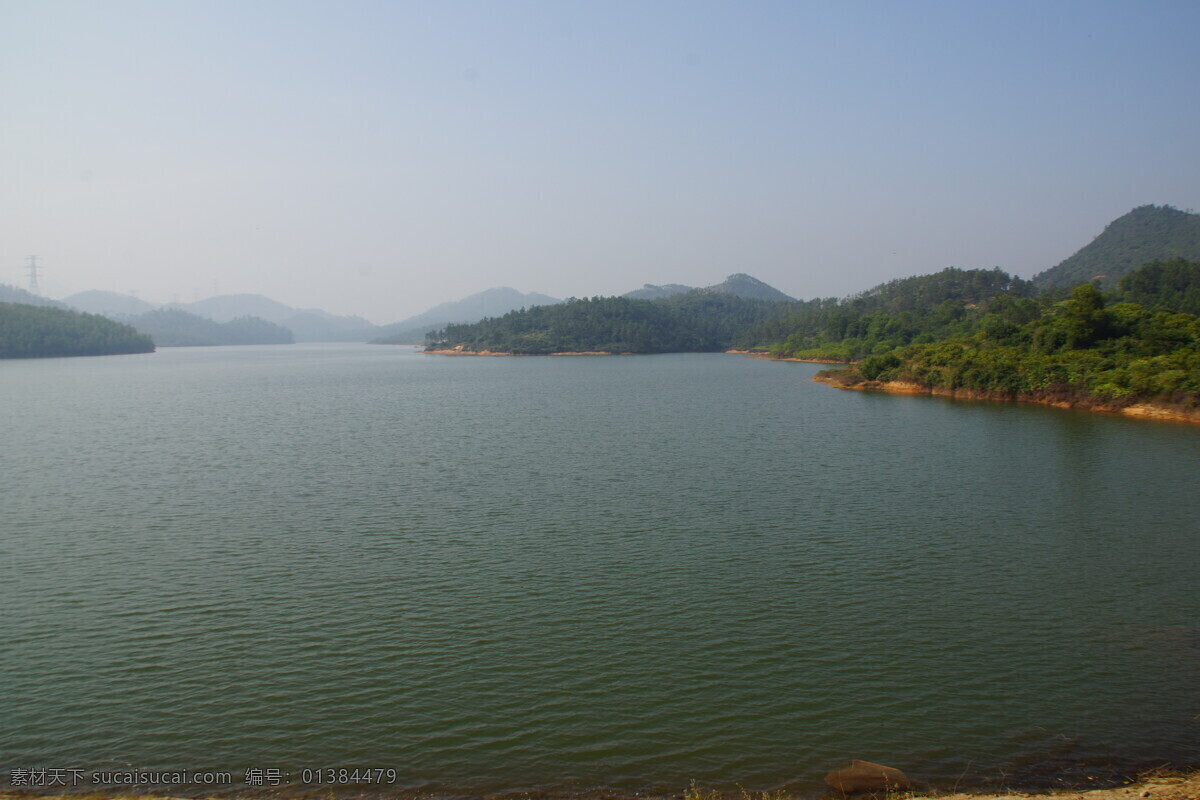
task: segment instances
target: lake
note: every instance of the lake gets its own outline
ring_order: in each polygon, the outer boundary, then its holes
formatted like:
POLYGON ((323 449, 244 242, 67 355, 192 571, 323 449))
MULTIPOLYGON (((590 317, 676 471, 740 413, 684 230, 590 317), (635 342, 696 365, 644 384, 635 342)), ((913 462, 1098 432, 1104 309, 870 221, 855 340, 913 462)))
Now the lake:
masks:
POLYGON ((229 770, 239 784, 248 770, 276 770, 295 791, 347 790, 326 768, 382 768, 386 790, 483 795, 508 792, 682 792, 692 780, 705 787, 820 791, 823 774, 851 757, 883 762, 939 786, 1084 780, 1147 761, 1200 764, 1200 428, 1038 407, 838 391, 810 381, 819 366, 715 354, 624 357, 476 358, 428 356, 400 346, 299 346, 167 349, 149 355, 0 362, 0 565, 0 769, 229 770))

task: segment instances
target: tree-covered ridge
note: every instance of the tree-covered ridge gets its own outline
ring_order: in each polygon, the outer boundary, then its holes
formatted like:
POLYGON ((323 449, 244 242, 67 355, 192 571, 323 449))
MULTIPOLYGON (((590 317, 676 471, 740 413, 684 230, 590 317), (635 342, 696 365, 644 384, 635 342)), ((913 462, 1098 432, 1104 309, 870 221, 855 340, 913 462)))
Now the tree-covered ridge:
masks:
POLYGON ((988 310, 1018 321, 1029 314, 1033 285, 999 270, 948 268, 937 273, 891 281, 842 300, 828 299, 781 305, 766 321, 735 336, 735 347, 765 350, 778 357, 856 360, 872 353, 886 352, 908 344, 935 341, 967 333, 988 310))
POLYGON ((163 347, 265 344, 290 344, 294 341, 292 332, 288 329, 257 317, 240 317, 225 323, 219 323, 176 309, 158 309, 134 316, 123 317, 124 322, 151 336, 158 345, 163 347))
POLYGON ((0 303, 0 358, 27 358, 145 353, 154 351, 154 343, 149 336, 139 333, 130 326, 118 323, 101 316, 45 306, 36 306, 24 304, 0 303))
MULTIPOLYGON (((1106 295, 1090 284, 1081 284, 1064 300, 994 300, 992 306, 964 323, 961 333, 941 341, 914 344, 868 356, 836 377, 839 382, 852 384, 861 381, 902 381, 939 389, 965 389, 1005 396, 1023 396, 1045 399, 1109 403, 1156 402, 1188 407, 1200 407, 1200 318, 1159 305, 1151 308, 1106 295)), ((1149 276, 1157 273, 1157 264, 1145 267, 1149 276)))
POLYGON ((521 354, 545 354, 559 352, 651 353, 720 351, 729 348, 735 334, 765 319, 774 304, 727 295, 693 292, 653 301, 619 297, 572 298, 556 306, 537 306, 468 325, 452 325, 429 335, 429 348, 435 350, 455 348, 468 352, 482 351, 521 354))
POLYGON ((1121 300, 1140 304, 1151 310, 1170 310, 1200 315, 1200 264, 1177 258, 1166 262, 1154 261, 1121 279, 1116 294, 1121 300))
POLYGON ((1121 278, 1151 261, 1178 258, 1200 260, 1200 215, 1184 212, 1169 206, 1146 205, 1136 208, 1112 222, 1090 243, 1056 266, 1034 277, 1032 282, 1040 289, 1069 289, 1077 284, 1098 281, 1103 288, 1114 288, 1121 278))

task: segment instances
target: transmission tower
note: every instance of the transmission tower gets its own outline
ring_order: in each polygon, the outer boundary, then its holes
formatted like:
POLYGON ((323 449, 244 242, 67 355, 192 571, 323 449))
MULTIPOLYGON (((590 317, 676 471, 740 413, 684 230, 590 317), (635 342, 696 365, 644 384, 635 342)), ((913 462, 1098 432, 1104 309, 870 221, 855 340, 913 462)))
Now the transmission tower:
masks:
POLYGON ((35 254, 28 257, 29 264, 26 269, 29 279, 29 292, 36 295, 40 293, 38 280, 39 268, 37 262, 38 257, 35 254))

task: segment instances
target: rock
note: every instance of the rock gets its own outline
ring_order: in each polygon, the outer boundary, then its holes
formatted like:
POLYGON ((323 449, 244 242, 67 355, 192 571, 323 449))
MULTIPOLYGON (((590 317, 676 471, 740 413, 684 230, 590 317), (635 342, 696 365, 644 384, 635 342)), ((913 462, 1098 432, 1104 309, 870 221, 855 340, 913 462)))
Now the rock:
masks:
POLYGON ((826 775, 824 780, 832 788, 845 794, 865 792, 882 792, 904 790, 911 787, 911 783, 905 774, 899 769, 861 760, 852 760, 850 763, 826 775))

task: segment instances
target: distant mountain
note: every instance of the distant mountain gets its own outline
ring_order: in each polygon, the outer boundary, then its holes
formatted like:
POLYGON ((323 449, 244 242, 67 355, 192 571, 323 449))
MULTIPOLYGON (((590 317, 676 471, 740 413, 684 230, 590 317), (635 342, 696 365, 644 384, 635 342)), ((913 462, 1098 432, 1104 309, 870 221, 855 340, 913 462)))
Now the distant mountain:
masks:
POLYGON ((791 302, 796 299, 745 273, 738 273, 729 276, 724 282, 698 290, 703 293, 728 294, 746 299, 761 300, 771 302, 791 302))
POLYGON ((692 291, 696 288, 679 284, 656 285, 647 283, 640 289, 628 292, 621 296, 633 299, 655 300, 692 291))
POLYGON ((259 294, 237 294, 217 296, 188 304, 172 304, 173 308, 223 323, 242 317, 253 316, 284 327, 293 332, 296 341, 304 342, 321 341, 351 341, 364 342, 376 335, 377 326, 362 317, 335 315, 319 309, 297 309, 259 294))
POLYGON ((121 314, 135 315, 143 313, 156 307, 156 305, 130 295, 104 291, 92 290, 71 295, 63 300, 65 304, 81 311, 109 316, 121 314))
POLYGON ((160 308, 136 315, 121 316, 120 320, 152 338, 157 345, 165 347, 264 344, 291 344, 294 340, 292 331, 258 317, 245 316, 221 323, 189 313, 177 308, 160 308))
POLYGON ((309 309, 295 313, 278 321, 280 325, 293 331, 298 342, 365 342, 377 335, 378 327, 362 317, 354 316, 338 316, 316 309, 309 309))
POLYGON ((177 308, 192 314, 219 322, 228 322, 235 318, 245 316, 254 316, 278 324, 284 319, 297 313, 297 309, 258 294, 236 294, 232 295, 221 295, 190 303, 179 303, 171 304, 171 308, 177 308))
POLYGON ((517 309, 560 304, 562 300, 535 292, 523 293, 509 287, 497 287, 480 292, 457 301, 442 303, 422 313, 393 324, 381 327, 377 332, 375 343, 397 344, 422 344, 427 333, 432 330, 439 330, 451 324, 473 323, 489 317, 499 317, 517 309))
POLYGON ((640 289, 625 293, 623 297, 635 299, 657 300, 693 291, 704 293, 730 294, 738 297, 776 302, 795 301, 791 297, 763 282, 744 273, 738 273, 729 276, 721 283, 701 288, 697 288, 679 284, 670 284, 662 285, 646 284, 640 289))
POLYGON ((39 296, 22 289, 8 285, 0 284, 0 302, 60 308, 66 308, 64 303, 39 296))
POLYGON ((1102 286, 1112 289, 1122 277, 1151 261, 1165 261, 1176 258, 1200 261, 1200 215, 1187 213, 1168 206, 1147 205, 1136 208, 1110 223, 1093 241, 1059 264, 1037 275, 1031 280, 1038 289, 1066 289, 1078 284, 1099 281, 1102 286))

